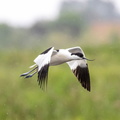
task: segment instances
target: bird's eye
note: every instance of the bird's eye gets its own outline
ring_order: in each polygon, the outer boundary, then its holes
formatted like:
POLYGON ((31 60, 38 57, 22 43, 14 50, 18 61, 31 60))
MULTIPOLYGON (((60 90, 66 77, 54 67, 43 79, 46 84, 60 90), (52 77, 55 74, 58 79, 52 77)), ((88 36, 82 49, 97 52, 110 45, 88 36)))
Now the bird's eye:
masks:
POLYGON ((78 55, 81 57, 83 57, 83 54, 81 53, 78 55))

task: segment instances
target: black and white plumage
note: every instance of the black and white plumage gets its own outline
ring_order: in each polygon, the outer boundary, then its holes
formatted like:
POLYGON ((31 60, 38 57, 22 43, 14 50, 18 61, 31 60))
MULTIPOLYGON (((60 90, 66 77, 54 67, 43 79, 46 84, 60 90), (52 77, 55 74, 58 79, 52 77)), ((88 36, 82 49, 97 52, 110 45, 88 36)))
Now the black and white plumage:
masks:
POLYGON ((55 50, 54 47, 51 47, 43 52, 35 58, 34 62, 36 63, 34 65, 30 66, 30 68, 34 68, 28 72, 22 74, 21 76, 25 76, 25 78, 27 78, 31 77, 36 73, 38 73, 38 81, 41 88, 43 88, 47 83, 48 74, 49 66, 53 66, 62 64, 63 63, 67 63, 72 71, 79 81, 83 87, 89 91, 91 90, 90 85, 90 77, 88 67, 87 60, 90 60, 86 58, 85 59, 85 55, 83 51, 80 47, 74 47, 66 49, 63 49, 55 50))

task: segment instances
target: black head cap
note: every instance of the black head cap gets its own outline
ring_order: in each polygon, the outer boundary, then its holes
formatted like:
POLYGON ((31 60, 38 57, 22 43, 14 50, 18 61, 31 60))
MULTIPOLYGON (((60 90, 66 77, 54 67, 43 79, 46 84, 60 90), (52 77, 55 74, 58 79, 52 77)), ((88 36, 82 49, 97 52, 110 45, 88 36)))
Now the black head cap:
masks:
POLYGON ((70 55, 77 55, 79 57, 83 57, 83 54, 81 53, 73 53, 70 55))

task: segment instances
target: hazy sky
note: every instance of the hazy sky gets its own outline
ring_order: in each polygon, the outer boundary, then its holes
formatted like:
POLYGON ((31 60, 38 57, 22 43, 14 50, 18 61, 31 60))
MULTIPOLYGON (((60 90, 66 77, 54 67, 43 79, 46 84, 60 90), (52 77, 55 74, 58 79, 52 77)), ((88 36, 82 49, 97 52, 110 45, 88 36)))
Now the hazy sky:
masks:
MULTIPOLYGON (((28 26, 32 24, 36 21, 40 19, 51 19, 55 18, 57 14, 60 7, 60 3, 64 0, 0 0, 0 23, 7 23, 11 25, 18 26, 28 26)), ((116 8, 120 13, 120 0, 105 0, 108 1, 114 1, 116 8)), ((80 1, 86 1, 84 0, 77 0, 80 1)))

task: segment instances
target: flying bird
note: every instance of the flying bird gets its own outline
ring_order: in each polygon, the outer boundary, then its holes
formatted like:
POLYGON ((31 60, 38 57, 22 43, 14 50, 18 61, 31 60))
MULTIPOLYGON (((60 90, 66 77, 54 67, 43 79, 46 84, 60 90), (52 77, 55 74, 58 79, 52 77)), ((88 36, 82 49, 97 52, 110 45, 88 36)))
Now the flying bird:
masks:
POLYGON ((29 78, 33 76, 34 74, 38 73, 38 81, 41 88, 44 88, 47 83, 48 75, 48 71, 50 66, 54 66, 59 65, 65 63, 67 63, 70 68, 81 84, 82 86, 83 87, 89 91, 91 90, 90 81, 89 69, 88 68, 87 60, 92 61, 92 60, 86 58, 84 53, 82 49, 79 47, 74 47, 66 49, 54 49, 54 47, 50 47, 39 55, 34 59, 35 64, 29 67, 32 68, 34 68, 33 69, 25 73, 24 73, 20 75, 26 78, 29 78))

